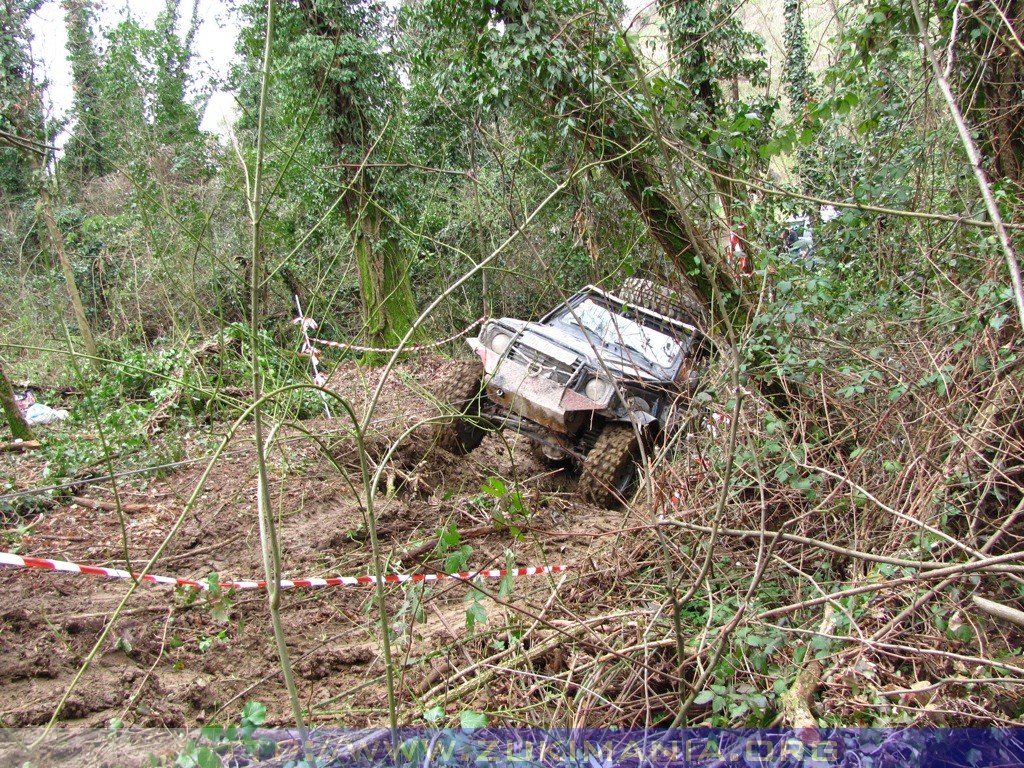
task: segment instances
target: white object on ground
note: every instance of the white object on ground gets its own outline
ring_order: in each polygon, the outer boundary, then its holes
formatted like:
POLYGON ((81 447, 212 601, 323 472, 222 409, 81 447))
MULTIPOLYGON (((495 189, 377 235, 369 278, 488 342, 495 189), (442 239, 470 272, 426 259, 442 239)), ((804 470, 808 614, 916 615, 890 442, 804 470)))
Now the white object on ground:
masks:
POLYGON ((66 419, 69 415, 67 410, 60 409, 56 410, 38 402, 32 404, 25 412, 25 419, 29 425, 44 424, 49 424, 53 422, 66 419))

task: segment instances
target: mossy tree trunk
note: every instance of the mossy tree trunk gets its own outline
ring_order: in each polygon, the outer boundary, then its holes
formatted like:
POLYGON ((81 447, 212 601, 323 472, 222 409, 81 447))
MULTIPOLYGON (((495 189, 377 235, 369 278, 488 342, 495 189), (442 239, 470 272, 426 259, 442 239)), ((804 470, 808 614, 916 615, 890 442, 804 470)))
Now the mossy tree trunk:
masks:
POLYGON ((408 331, 418 314, 409 278, 409 263, 401 249, 392 242, 380 235, 380 221, 365 212, 360 219, 350 222, 354 252, 359 274, 363 331, 370 346, 392 347, 398 343, 408 331))
POLYGON ((33 440, 34 436, 15 400, 13 389, 7 375, 2 362, 0 362, 0 402, 12 433, 15 440, 33 440))
MULTIPOLYGON (((297 7, 305 24, 303 32, 329 44, 334 55, 313 80, 326 86, 320 100, 330 143, 342 160, 364 162, 383 135, 387 134, 388 115, 398 103, 398 89, 393 62, 380 43, 384 36, 382 8, 373 4, 335 3, 322 0, 299 0, 297 7)), ((368 346, 393 347, 411 329, 418 314, 410 281, 409 258, 397 241, 390 237, 390 221, 377 205, 390 196, 388 180, 369 168, 350 165, 350 175, 339 182, 348 189, 343 207, 351 238, 360 282, 363 334, 368 346)))

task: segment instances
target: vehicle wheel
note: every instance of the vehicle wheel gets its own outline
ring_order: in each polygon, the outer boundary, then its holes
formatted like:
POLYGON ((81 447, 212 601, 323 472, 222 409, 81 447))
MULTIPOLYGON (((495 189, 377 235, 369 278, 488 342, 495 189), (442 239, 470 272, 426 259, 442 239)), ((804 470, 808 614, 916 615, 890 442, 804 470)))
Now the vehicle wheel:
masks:
POLYGON ((482 397, 482 390, 481 366, 477 361, 459 361, 441 381, 437 390, 437 398, 446 411, 446 418, 437 425, 436 432, 437 442, 443 448, 453 453, 462 454, 469 453, 480 445, 486 433, 479 420, 482 397), (450 415, 452 410, 457 415, 450 415))
POLYGON ((639 470, 638 464, 639 446, 636 433, 631 425, 614 423, 606 426, 585 458, 580 484, 580 489, 584 495, 595 503, 611 509, 627 500, 636 486, 639 470))
POLYGON ((708 312, 702 301, 688 289, 675 291, 646 279, 630 277, 623 282, 619 295, 628 302, 659 313, 668 317, 694 326, 703 330, 708 326, 708 312))

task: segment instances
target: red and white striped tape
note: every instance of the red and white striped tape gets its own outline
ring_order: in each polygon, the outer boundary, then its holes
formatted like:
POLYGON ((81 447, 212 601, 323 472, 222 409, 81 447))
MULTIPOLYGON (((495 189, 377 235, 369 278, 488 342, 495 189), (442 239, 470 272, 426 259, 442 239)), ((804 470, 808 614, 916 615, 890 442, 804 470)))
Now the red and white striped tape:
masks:
MULTIPOLYGON (((431 343, 400 348, 404 352, 411 352, 427 350, 442 346, 463 336, 485 321, 487 317, 481 317, 458 333, 442 340, 431 343)), ((331 341, 311 337, 310 342, 330 347, 362 352, 392 353, 400 350, 396 348, 383 348, 369 347, 331 341)), ((319 352, 314 346, 307 349, 303 349, 303 353, 318 356, 319 352)), ((301 318, 293 322, 298 323, 307 319, 301 318)))
MULTIPOLYGON (((176 586, 190 586, 204 591, 210 588, 206 582, 148 574, 143 576, 119 569, 82 565, 65 561, 21 556, 0 552, 0 565, 94 575, 115 579, 129 579, 176 586)), ((568 566, 557 565, 541 567, 530 567, 507 570, 486 570, 454 573, 424 574, 384 574, 381 580, 387 584, 430 582, 452 579, 467 581, 478 577, 493 578, 528 576, 557 573, 568 570, 568 566)), ((377 581, 376 576, 363 576, 281 580, 280 589, 314 587, 374 585, 377 581)), ((249 590, 266 588, 267 581, 220 581, 219 585, 221 589, 249 590)))

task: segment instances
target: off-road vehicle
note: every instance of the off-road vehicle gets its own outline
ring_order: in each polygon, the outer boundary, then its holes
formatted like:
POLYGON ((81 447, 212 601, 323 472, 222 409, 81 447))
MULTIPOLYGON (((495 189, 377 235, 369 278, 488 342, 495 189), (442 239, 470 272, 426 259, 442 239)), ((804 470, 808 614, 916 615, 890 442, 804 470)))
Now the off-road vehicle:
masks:
POLYGON ((704 308, 694 297, 642 279, 629 278, 616 294, 589 285, 534 323, 512 318, 490 319, 468 343, 479 359, 459 362, 438 388, 438 398, 454 413, 438 427, 438 442, 451 452, 466 453, 477 447, 489 429, 515 429, 532 438, 537 455, 546 461, 581 468, 580 491, 597 503, 612 507, 631 493, 636 481, 641 442, 649 448, 659 436, 678 429, 707 361, 710 345, 702 330, 707 323, 704 308))

